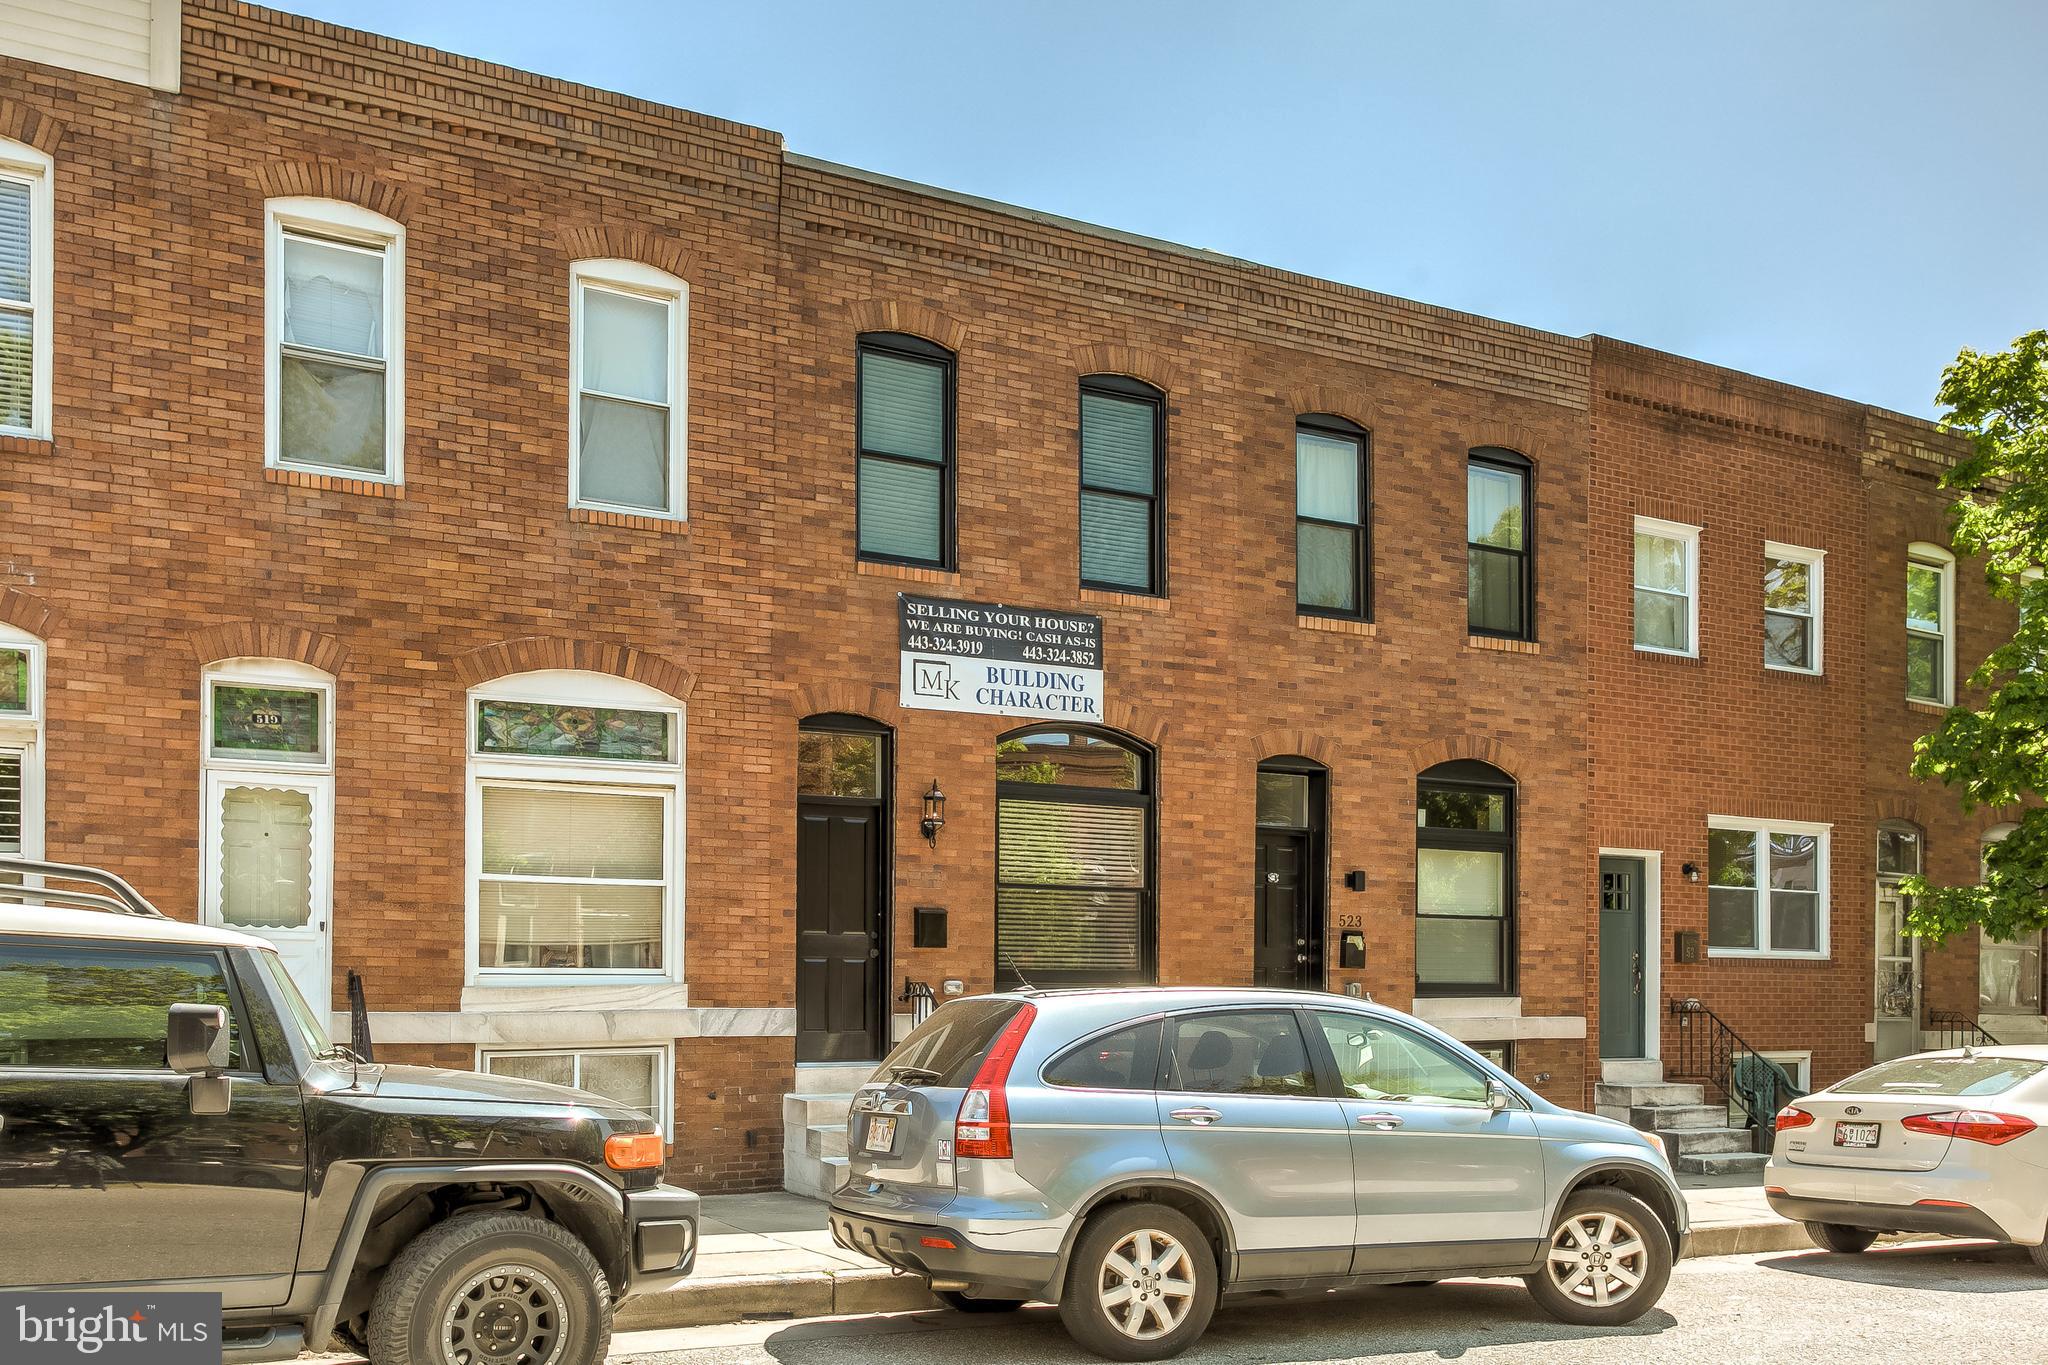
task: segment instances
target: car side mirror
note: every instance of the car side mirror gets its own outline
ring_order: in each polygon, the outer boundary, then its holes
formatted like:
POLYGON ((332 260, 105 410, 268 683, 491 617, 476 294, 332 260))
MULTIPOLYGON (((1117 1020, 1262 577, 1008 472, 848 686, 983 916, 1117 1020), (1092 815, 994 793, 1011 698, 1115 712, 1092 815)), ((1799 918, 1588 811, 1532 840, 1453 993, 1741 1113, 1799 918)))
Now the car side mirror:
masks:
POLYGON ((230 1040, 227 1011, 223 1006, 192 1003, 177 1003, 169 1006, 165 1050, 166 1068, 190 1078, 188 1096, 190 1111, 197 1116, 226 1113, 231 1105, 232 1079, 222 1074, 229 1064, 230 1040))
POLYGON ((1487 1089, 1487 1106, 1492 1111, 1498 1112, 1510 1108, 1513 1102, 1512 1092, 1498 1079, 1489 1079, 1487 1089))

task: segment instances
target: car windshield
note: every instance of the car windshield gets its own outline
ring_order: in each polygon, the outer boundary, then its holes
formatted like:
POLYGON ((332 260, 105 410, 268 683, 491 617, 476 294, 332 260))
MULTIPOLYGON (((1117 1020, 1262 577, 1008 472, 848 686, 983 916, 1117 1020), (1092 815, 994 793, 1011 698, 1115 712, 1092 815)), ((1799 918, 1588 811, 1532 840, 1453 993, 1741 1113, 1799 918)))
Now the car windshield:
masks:
POLYGON ((1880 1064, 1831 1087, 1835 1092, 1882 1095, 1967 1097, 1998 1095, 2039 1074, 2048 1062, 2019 1058, 1979 1055, 1917 1056, 1880 1064))
POLYGON ((994 1039, 1020 1006, 1015 1000, 983 999, 947 1003, 905 1037, 874 1072, 873 1080, 899 1080, 913 1085, 964 1086, 994 1039))
POLYGON ((322 1022, 298 989, 276 953, 263 950, 254 954, 269 977, 276 991, 286 1004, 289 1017, 288 1026, 295 1024, 311 1052, 316 1056, 331 1051, 333 1045, 322 1022))

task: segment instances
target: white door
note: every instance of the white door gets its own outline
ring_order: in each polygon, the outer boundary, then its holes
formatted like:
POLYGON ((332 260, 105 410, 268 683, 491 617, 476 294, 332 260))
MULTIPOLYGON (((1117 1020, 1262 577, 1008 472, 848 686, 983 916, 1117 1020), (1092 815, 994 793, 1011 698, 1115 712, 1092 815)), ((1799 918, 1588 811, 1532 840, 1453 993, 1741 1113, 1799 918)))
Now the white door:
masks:
POLYGON ((1920 940, 1906 932, 1906 913, 1911 900, 1900 893, 1895 882, 1878 882, 1875 934, 1875 1014, 1873 1056, 1877 1062, 1908 1055, 1920 1050, 1919 1028, 1921 995, 1920 940))
POLYGON ((216 771, 208 774, 204 879, 209 922, 262 937, 275 944, 292 977, 320 1019, 331 1013, 330 887, 331 847, 331 779, 271 773, 216 771))

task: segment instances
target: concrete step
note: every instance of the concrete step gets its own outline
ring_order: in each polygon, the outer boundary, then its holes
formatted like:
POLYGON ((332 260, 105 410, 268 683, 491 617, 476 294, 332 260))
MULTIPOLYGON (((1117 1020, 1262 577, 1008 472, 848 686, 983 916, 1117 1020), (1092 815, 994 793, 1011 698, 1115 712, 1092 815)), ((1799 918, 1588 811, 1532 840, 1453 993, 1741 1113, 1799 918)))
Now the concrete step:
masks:
POLYGON ((1708 1128, 1699 1127, 1659 1131, 1672 1155, 1695 1156, 1720 1153, 1751 1153, 1751 1140, 1748 1130, 1725 1127, 1708 1128))
POLYGON ((854 1063, 801 1063, 796 1065, 792 1092, 799 1094, 837 1094, 853 1092, 868 1080, 879 1063, 873 1062, 854 1063))
POLYGON ((822 1200, 829 1200, 848 1179, 848 1158, 842 1155, 817 1157, 812 1155, 800 1146, 784 1148, 784 1188, 791 1193, 822 1200))
POLYGON ((1624 1115, 1626 1121, 1639 1128, 1661 1132, 1694 1129, 1726 1127, 1728 1120, 1727 1109, 1714 1105, 1668 1104, 1629 1108, 1624 1115))
POLYGON ((1599 1117, 1611 1119, 1627 1124, 1633 1124, 1632 1110, 1624 1105, 1602 1104, 1594 1105, 1593 1112, 1599 1117))
POLYGON ((786 1132, 796 1134, 809 1127, 837 1124, 843 1125, 848 1115, 853 1096, 849 1094, 823 1095, 786 1094, 783 1101, 783 1119, 786 1132))
POLYGON ((1690 1154, 1673 1153, 1673 1167, 1680 1174, 1719 1175, 1755 1175, 1761 1173, 1768 1160, 1765 1154, 1746 1151, 1690 1154))
POLYGON ((848 1152, 846 1127, 842 1125, 814 1125, 805 1129, 806 1152, 814 1158, 845 1157, 848 1152))
POLYGON ((1600 1059, 1600 1082, 1613 1085, 1661 1085, 1665 1079, 1662 1061, 1657 1059, 1600 1059))
POLYGON ((1705 1099, 1704 1087, 1696 1084, 1663 1083, 1652 1085, 1615 1085, 1600 1083, 1595 1086, 1595 1104, 1634 1107, 1671 1105, 1701 1106, 1705 1099))

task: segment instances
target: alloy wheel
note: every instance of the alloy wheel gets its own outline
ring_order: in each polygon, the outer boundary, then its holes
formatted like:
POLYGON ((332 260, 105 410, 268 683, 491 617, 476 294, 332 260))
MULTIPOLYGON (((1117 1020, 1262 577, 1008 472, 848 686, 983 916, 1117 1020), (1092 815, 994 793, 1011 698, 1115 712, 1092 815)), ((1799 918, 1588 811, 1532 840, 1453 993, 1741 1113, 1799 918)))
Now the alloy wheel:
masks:
POLYGON ((1194 1263, 1185 1247, 1175 1237, 1155 1229, 1138 1229, 1118 1241, 1105 1256, 1098 1275, 1099 1301, 1106 1317, 1125 1337, 1148 1342, 1170 1333, 1186 1320, 1196 1298, 1194 1263))
POLYGON ((528 1266, 499 1265, 470 1277, 452 1297, 443 1320, 442 1342, 445 1365, 554 1365, 568 1341, 565 1299, 558 1287, 545 1275, 528 1266))
POLYGON ((1554 1286, 1573 1300, 1590 1306, 1605 1307, 1621 1304, 1635 1293, 1648 1272, 1650 1251, 1641 1233, 1625 1219, 1607 1212, 1590 1212, 1566 1218, 1554 1232, 1547 1258, 1547 1272, 1554 1286))

